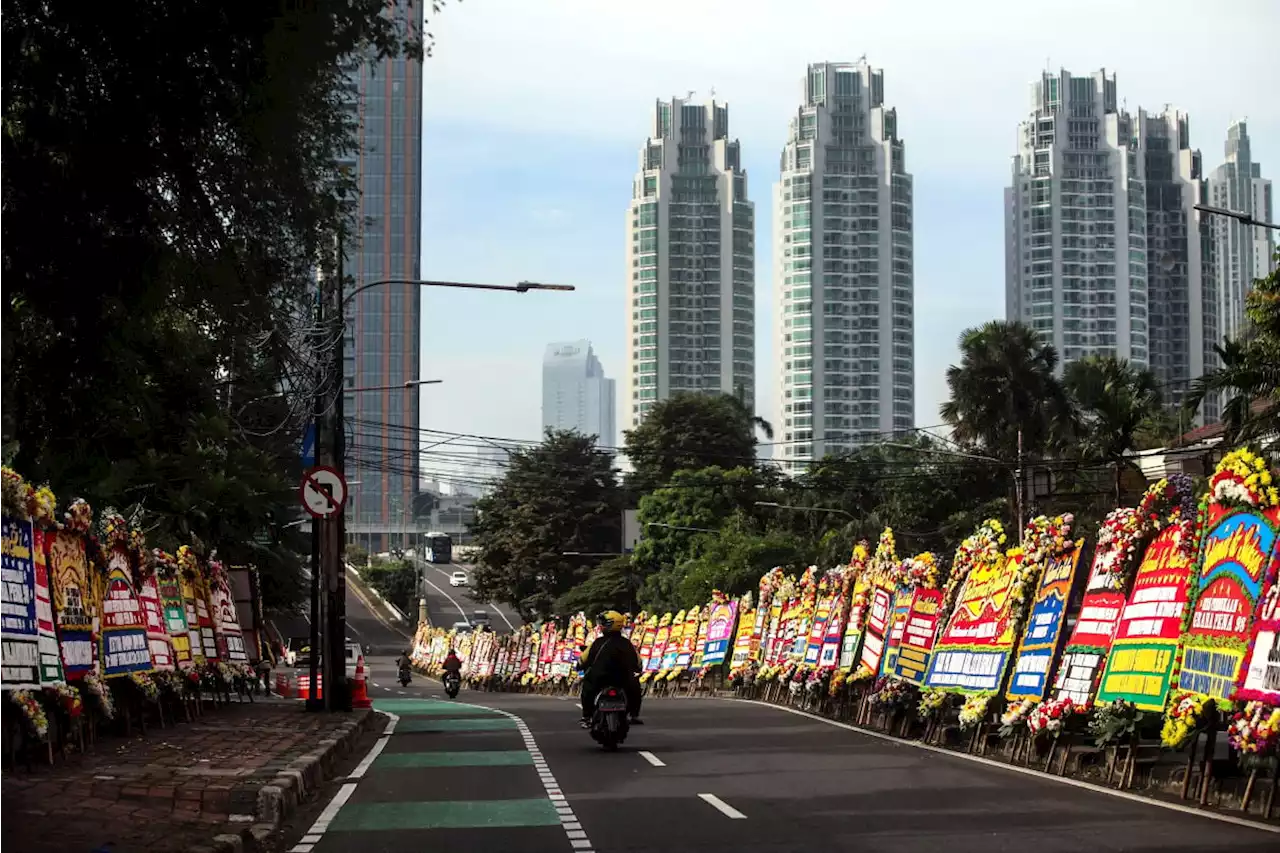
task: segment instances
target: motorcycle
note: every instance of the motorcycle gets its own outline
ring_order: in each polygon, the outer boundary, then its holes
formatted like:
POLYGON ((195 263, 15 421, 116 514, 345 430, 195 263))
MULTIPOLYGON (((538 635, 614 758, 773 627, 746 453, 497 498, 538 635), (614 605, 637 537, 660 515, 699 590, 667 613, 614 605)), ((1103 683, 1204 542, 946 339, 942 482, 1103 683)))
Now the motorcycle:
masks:
POLYGON ((615 751, 620 744, 624 742, 629 730, 629 723, 627 711, 627 700, 624 691, 616 687, 606 687, 598 694, 591 722, 590 733, 593 739, 600 743, 605 751, 615 751))
POLYGON ((402 686, 408 686, 411 681, 411 671, 409 667, 404 667, 399 670, 399 681, 402 686))
POLYGON ((457 698, 461 683, 460 675, 455 672, 449 672, 444 675, 443 681, 445 692, 450 699, 457 698))

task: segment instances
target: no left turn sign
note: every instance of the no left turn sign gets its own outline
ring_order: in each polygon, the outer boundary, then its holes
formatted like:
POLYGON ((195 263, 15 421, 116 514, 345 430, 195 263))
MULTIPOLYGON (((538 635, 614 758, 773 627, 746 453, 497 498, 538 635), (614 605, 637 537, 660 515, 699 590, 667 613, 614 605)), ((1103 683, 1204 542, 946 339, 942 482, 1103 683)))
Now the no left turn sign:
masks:
POLYGON ((347 484, 339 472, 330 466, 316 466, 305 472, 299 489, 300 499, 305 510, 314 517, 319 518, 331 517, 341 511, 347 495, 347 484))

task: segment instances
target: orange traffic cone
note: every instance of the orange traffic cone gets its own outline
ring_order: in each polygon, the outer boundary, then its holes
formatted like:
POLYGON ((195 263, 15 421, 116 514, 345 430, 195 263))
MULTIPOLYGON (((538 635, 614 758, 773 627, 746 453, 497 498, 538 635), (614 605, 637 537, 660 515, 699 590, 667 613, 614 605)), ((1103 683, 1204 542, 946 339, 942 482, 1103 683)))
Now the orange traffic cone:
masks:
POLYGON ((367 692, 363 655, 360 655, 357 660, 352 695, 352 709, 369 709, 373 707, 367 692))

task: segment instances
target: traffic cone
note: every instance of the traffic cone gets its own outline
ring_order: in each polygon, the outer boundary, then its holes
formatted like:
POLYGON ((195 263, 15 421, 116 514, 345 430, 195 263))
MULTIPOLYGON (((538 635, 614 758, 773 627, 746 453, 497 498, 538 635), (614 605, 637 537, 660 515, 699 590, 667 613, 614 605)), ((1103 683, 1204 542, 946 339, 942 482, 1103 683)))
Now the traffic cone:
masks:
POLYGON ((364 668, 363 655, 359 655, 357 662, 352 693, 352 709, 371 709, 372 705, 367 693, 365 672, 364 668))

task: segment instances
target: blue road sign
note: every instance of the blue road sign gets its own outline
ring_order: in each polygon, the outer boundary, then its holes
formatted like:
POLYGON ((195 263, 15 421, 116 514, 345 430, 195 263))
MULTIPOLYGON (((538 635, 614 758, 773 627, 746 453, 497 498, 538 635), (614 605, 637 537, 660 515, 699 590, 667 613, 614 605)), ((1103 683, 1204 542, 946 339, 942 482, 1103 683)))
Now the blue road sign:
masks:
POLYGON ((304 431, 301 448, 301 463, 303 468, 310 468, 316 464, 316 425, 313 423, 307 425, 304 431))

